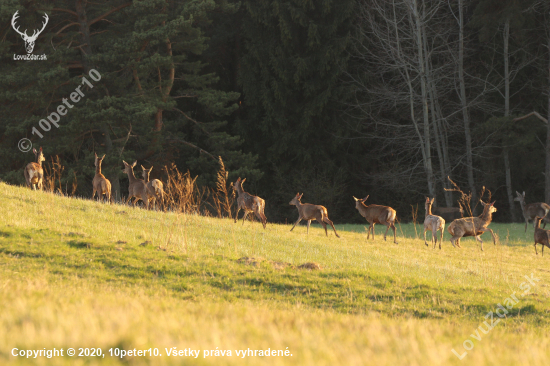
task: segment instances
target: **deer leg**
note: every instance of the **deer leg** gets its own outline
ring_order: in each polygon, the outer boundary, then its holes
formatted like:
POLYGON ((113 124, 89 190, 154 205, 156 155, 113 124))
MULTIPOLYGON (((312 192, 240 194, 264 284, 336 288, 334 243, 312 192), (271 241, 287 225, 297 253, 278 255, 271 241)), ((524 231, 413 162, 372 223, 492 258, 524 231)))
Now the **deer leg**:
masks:
POLYGON ((391 228, 393 229, 394 237, 394 243, 397 244, 399 243, 396 240, 396 228, 393 222, 391 222, 391 228))
MULTIPOLYGON (((337 233, 334 226, 332 221, 327 217, 325 217, 324 220, 326 222, 331 225, 331 226, 333 229, 335 233, 336 237, 340 238, 340 237, 337 233)), ((326 231, 326 226, 325 229, 326 231)))
POLYGON ((483 242, 480 236, 478 235, 474 237, 479 241, 481 246, 481 250, 483 251, 483 242))
POLYGON ((302 217, 300 216, 293 226, 290 231, 292 231, 297 224, 302 220, 302 217))
POLYGON ((537 243, 535 242, 534 246, 536 254, 537 255, 538 255, 537 248, 537 243))
POLYGON ((374 222, 371 224, 372 230, 373 241, 375 239, 374 230, 375 223, 374 222))
POLYGON ((542 255, 543 257, 544 249, 545 245, 543 243, 542 245, 542 255))
POLYGON ((235 223, 237 222, 238 215, 241 208, 238 206, 237 209, 235 216, 234 224, 235 223))
POLYGON ((444 229, 442 227, 441 229, 441 234, 439 243, 439 247, 440 251, 442 249, 441 245, 443 240, 444 229))
POLYGON ((425 225, 424 230, 424 237, 425 245, 428 246, 426 238, 426 233, 428 229, 425 225))
POLYGON ((243 218, 243 224, 241 225, 244 225, 246 217, 247 217, 248 213, 248 212, 245 208, 244 212, 245 211, 243 218))
POLYGON ((386 236, 391 224, 387 224, 386 227, 387 227, 386 231, 384 235, 384 241, 386 241, 386 236))
POLYGON ((525 226, 525 234, 527 229, 528 223, 528 219, 526 219, 525 223, 526 221, 525 226))
POLYGON ((321 223, 325 230, 325 233, 328 238, 327 224, 326 226, 326 223, 324 221, 319 222, 321 223))
POLYGON ((312 220, 307 220, 307 236, 309 233, 309 228, 312 220))

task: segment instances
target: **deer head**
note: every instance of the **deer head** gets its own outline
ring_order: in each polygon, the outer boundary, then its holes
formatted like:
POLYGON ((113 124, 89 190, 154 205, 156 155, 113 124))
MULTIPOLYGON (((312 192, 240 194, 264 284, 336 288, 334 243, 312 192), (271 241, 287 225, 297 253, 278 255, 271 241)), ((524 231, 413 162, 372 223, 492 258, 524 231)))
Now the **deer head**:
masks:
POLYGON ((42 148, 41 146, 39 150, 38 153, 36 149, 33 149, 33 152, 36 158, 36 164, 37 162, 40 166, 42 162, 45 161, 45 158, 43 154, 42 148))
POLYGON ((302 203, 300 201, 303 195, 303 193, 301 194, 297 193, 297 194, 289 203, 289 205, 293 205, 298 206, 302 203))
POLYGON ((14 30, 19 34, 20 34, 25 43, 25 46, 27 53, 32 53, 35 45, 35 42, 37 38, 45 28, 47 24, 49 19, 45 12, 44 17, 45 21, 42 26, 42 29, 38 30, 34 30, 32 36, 27 36, 27 29, 23 32, 19 31, 19 26, 16 27, 16 20, 19 16, 17 10, 16 13, 13 15, 11 23, 14 30))
POLYGON ((363 204, 368 198, 371 195, 367 195, 364 199, 357 199, 357 198, 353 196, 353 197, 356 202, 356 209, 358 209, 359 210, 362 205, 367 206, 363 204))

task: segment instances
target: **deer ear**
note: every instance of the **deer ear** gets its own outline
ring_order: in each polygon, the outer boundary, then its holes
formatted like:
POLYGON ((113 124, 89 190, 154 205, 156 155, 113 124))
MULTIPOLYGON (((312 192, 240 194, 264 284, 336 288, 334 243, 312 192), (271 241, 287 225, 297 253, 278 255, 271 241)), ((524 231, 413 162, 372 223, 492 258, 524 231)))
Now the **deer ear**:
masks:
POLYGON ((140 165, 142 169, 143 170, 147 170, 142 166, 144 165, 140 165))
POLYGON ((42 147, 40 147, 40 152, 42 152, 42 147))
POLYGON ((104 159, 106 155, 104 154, 101 159, 102 161, 104 159))
POLYGON ((523 195, 525 198, 525 191, 523 191, 523 195))
POLYGON ((137 162, 137 160, 135 161, 134 162, 131 166, 132 166, 132 168, 136 166, 137 162))
POLYGON ((130 165, 128 163, 123 160, 124 165, 126 166, 130 165))
POLYGON ((370 195, 368 195, 361 201, 364 202, 368 199, 370 195))
POLYGON ((37 151, 34 147, 33 149, 33 153, 36 154, 37 154, 37 151))
POLYGON ((357 198, 353 196, 354 200, 357 201, 359 200, 357 198))
POLYGON ((242 181, 243 184, 246 180, 246 179, 245 177, 242 181))
POLYGON ((301 194, 300 195, 298 198, 301 199, 303 195, 303 193, 301 194))
POLYGON ((435 200, 435 197, 431 199, 431 204, 433 204, 435 200))

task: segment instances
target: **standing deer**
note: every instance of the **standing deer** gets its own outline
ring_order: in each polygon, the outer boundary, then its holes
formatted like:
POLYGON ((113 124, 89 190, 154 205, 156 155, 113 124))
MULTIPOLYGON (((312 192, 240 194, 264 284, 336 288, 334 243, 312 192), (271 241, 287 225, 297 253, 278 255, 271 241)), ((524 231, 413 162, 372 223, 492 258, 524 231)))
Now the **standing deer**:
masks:
POLYGON ((550 210, 550 206, 548 204, 539 202, 535 203, 525 204, 525 191, 521 194, 516 191, 517 196, 513 201, 519 201, 522 209, 523 214, 525 221, 525 232, 526 232, 529 220, 533 220, 533 224, 535 224, 534 220, 537 216, 544 219, 547 215, 550 210))
POLYGON ((445 221, 442 217, 432 214, 432 207, 435 198, 430 200, 430 198, 426 196, 425 208, 426 212, 425 214, 424 229, 424 233, 425 245, 428 246, 426 239, 426 232, 431 230, 432 234, 433 250, 437 243, 437 239, 436 234, 438 230, 442 231, 439 244, 439 249, 441 249, 441 245, 443 238, 444 231, 445 225, 445 221))
POLYGON ((480 235, 488 231, 491 233, 494 245, 496 245, 496 239, 493 231, 488 226, 492 220, 492 214, 498 210, 494 207, 494 203, 485 203, 480 200, 480 201, 484 207, 484 209, 481 215, 477 217, 470 217, 458 219, 455 220, 449 225, 448 230, 452 237, 450 240, 453 246, 456 247, 461 248, 460 243, 460 238, 469 236, 473 236, 480 242, 482 252, 483 250, 483 242, 480 235))
POLYGON ((536 255, 538 255, 537 248, 537 244, 541 244, 542 248, 542 257, 544 252, 544 247, 546 246, 550 248, 549 240, 550 238, 550 230, 545 230, 540 228, 540 223, 542 219, 542 218, 537 216, 535 219, 534 243, 536 255))
POLYGON ((323 226, 325 230, 326 236, 328 236, 327 228, 326 224, 330 224, 334 231, 337 238, 339 238, 332 221, 328 217, 328 212, 325 206, 308 204, 309 203, 302 204, 300 200, 304 193, 300 194, 299 193, 288 203, 291 205, 295 205, 298 210, 299 214, 298 220, 294 224, 290 231, 292 231, 297 224, 302 220, 307 220, 307 234, 309 234, 309 230, 310 224, 312 220, 316 220, 323 226))
POLYGON ((101 169, 101 165, 106 155, 100 158, 95 153, 95 161, 96 173, 93 179, 93 192, 92 199, 94 199, 96 192, 100 201, 103 199, 103 195, 105 195, 106 200, 111 203, 111 184, 109 180, 102 174, 101 169))
POLYGON ((129 194, 126 203, 127 205, 132 197, 135 197, 133 204, 135 207, 136 202, 141 199, 144 203, 148 210, 149 205, 148 192, 146 184, 143 180, 136 178, 133 171, 133 167, 135 167, 137 160, 131 165, 124 161, 123 162, 125 167, 123 173, 128 174, 129 184, 129 194))
POLYGON ((363 199, 358 199, 354 197, 356 204, 356 208, 363 217, 368 221, 370 225, 368 229, 368 234, 367 241, 370 237, 370 233, 372 229, 373 241, 374 239, 374 228, 375 224, 381 224, 387 227, 386 231, 384 235, 384 239, 386 242, 386 236, 389 229, 391 227, 393 231, 394 235, 394 243, 398 244, 396 240, 396 230, 395 226, 396 212, 393 208, 387 206, 375 205, 370 205, 366 206, 364 202, 368 199, 369 195, 368 195, 363 199))
POLYGON ((38 189, 42 190, 44 171, 43 173, 42 162, 45 160, 41 146, 38 153, 36 149, 32 149, 35 156, 36 162, 32 162, 27 165, 24 170, 24 174, 26 181, 27 186, 33 190, 38 189))
POLYGON ((233 185, 233 189, 237 192, 238 196, 237 201, 237 211, 235 215, 235 224, 237 221, 238 214, 241 209, 244 209, 243 224, 244 226, 245 219, 250 212, 254 212, 257 217, 261 222, 265 230, 266 227, 267 219, 264 213, 265 205, 265 201, 261 198, 257 196, 254 196, 244 191, 242 185, 246 180, 246 178, 242 179, 239 177, 233 185))
POLYGON ((150 173, 154 167, 147 169, 141 166, 142 170, 142 175, 147 187, 149 200, 153 200, 153 204, 156 209, 156 203, 157 199, 160 201, 161 205, 164 203, 163 198, 164 193, 163 188, 163 184, 160 180, 156 179, 150 180, 150 173))

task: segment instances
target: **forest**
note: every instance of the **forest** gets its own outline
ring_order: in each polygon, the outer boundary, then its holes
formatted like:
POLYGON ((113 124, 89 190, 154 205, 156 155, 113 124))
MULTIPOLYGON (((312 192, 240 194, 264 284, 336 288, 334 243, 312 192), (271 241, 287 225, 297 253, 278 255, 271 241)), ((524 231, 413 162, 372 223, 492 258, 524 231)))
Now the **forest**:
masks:
POLYGON ((91 198, 95 155, 106 155, 102 166, 117 199, 128 195, 128 181, 121 161, 152 167, 151 177, 163 181, 170 166, 196 177, 199 186, 214 187, 222 158, 230 182, 246 177, 246 190, 265 199, 268 222, 293 222, 297 210, 287 203, 298 193, 304 193, 303 201, 326 206, 334 223, 365 222, 355 209, 354 197, 370 196, 368 202, 392 206, 403 223, 423 214, 425 196, 435 197, 438 207, 456 207, 459 196, 453 189, 453 181, 465 192, 471 192, 473 204, 490 191, 496 207, 495 222, 523 221, 519 203, 514 201, 517 192, 526 192, 526 202, 550 202, 550 2, 540 0, 135 0, 1 0, 0 9, 0 181, 24 186, 23 168, 35 158, 31 152, 22 153, 17 142, 27 137, 35 148, 43 147, 47 167, 56 157, 64 169, 58 180, 61 187, 73 187, 71 194, 91 198), (22 35, 42 29, 31 50, 22 35), (23 60, 18 57, 32 53, 45 59, 23 60))

